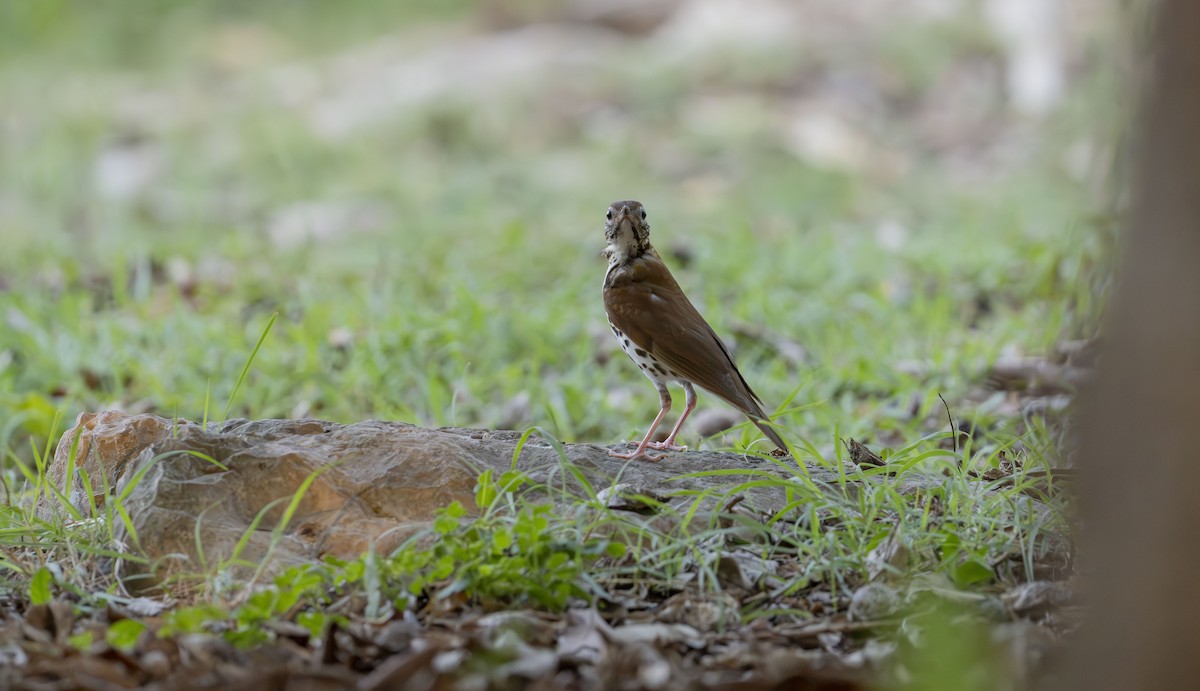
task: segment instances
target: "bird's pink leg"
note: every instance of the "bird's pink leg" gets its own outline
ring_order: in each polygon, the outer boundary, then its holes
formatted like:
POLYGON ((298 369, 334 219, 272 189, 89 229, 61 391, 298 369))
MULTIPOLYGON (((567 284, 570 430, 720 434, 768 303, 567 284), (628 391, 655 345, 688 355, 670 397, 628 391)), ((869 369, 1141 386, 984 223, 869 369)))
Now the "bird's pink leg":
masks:
POLYGON ((609 456, 628 460, 640 458, 650 461, 660 461, 664 456, 653 456, 646 453, 646 449, 651 445, 650 440, 655 431, 672 406, 671 395, 663 383, 659 386, 660 402, 660 410, 647 432, 635 450, 629 454, 622 454, 609 450, 609 456))
POLYGON ((679 446, 675 444, 676 438, 685 420, 695 407, 697 402, 697 398, 694 390, 691 384, 683 381, 682 385, 685 390, 686 401, 685 404, 685 409, 670 434, 664 442, 652 442, 648 444, 649 447, 660 450, 683 451, 688 448, 684 446, 679 446))

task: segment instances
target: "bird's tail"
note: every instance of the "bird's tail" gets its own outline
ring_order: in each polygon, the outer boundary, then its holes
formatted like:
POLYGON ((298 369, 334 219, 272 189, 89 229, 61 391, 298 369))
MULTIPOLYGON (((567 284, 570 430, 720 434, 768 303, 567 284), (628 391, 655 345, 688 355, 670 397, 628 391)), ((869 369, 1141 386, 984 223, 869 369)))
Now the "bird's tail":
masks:
POLYGON ((746 385, 744 393, 741 397, 736 399, 728 396, 721 396, 725 401, 741 410, 778 448, 784 451, 788 451, 788 447, 783 439, 775 429, 771 427, 769 418, 763 409, 760 401, 746 385))
POLYGON ((780 450, 787 451, 788 447, 782 438, 774 428, 770 426, 768 418, 756 418, 751 415, 750 419, 780 450))

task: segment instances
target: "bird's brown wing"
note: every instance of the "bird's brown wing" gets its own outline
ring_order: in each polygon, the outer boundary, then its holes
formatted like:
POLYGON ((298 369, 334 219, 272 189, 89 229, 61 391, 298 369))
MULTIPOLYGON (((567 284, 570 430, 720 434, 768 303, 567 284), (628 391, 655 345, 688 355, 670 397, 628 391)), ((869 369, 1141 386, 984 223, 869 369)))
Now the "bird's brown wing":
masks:
POLYGON ((613 269, 605 286, 604 301, 609 320, 637 345, 646 350, 671 370, 743 411, 752 418, 765 418, 760 402, 743 378, 723 343, 683 293, 663 263, 656 258, 644 255, 625 266, 613 269))
POLYGON ((744 380, 723 343, 683 293, 657 254, 653 252, 636 259, 624 266, 611 269, 604 283, 604 302, 610 322, 640 347, 646 350, 670 369, 694 384, 712 393, 745 413, 778 448, 787 450, 786 442, 770 425, 759 400, 744 380))

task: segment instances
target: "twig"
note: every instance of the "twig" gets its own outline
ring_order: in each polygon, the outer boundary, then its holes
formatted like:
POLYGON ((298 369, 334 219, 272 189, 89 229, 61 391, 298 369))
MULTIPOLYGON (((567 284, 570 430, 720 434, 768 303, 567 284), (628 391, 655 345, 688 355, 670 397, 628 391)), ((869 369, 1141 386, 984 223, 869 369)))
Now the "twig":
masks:
POLYGON ((736 494, 731 500, 725 507, 724 510, 727 512, 732 512, 735 507, 742 502, 746 497, 742 494, 736 494))
POLYGON ((958 432, 956 428, 947 402, 940 392, 938 393, 939 399, 943 402, 950 425, 953 447, 953 452, 957 454, 958 450, 957 444, 958 432))

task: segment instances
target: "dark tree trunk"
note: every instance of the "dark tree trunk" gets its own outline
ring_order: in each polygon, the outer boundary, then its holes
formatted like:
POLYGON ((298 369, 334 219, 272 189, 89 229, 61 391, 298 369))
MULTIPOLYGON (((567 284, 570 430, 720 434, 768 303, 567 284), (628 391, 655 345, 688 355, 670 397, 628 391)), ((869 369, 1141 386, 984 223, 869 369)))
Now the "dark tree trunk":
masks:
POLYGON ((1070 671, 1074 689, 1149 689, 1200 688, 1200 0, 1161 0, 1153 32, 1152 55, 1137 125, 1132 198, 1116 291, 1104 329, 1105 348, 1096 383, 1081 397, 1080 466, 1085 471, 1083 560, 1090 572, 1086 575, 1092 611, 1070 671))

